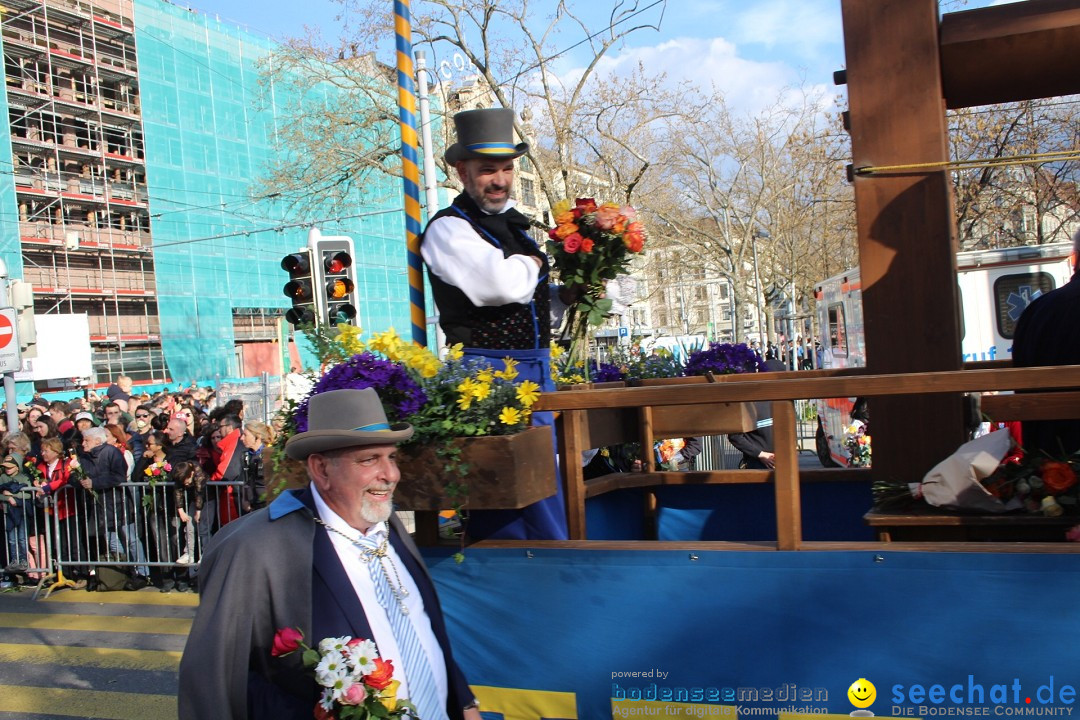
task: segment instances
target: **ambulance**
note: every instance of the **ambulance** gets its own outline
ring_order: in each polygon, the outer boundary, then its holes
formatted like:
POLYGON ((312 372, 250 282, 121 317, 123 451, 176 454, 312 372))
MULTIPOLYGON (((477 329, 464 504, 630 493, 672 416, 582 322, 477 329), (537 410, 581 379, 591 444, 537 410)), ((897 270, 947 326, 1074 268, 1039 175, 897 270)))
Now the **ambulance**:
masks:
MULTIPOLYGON (((1011 359, 1012 339, 1018 318, 1033 299, 1068 282, 1072 276, 1075 260, 1072 242, 957 253, 958 284, 961 309, 962 358, 964 362, 1011 359)), ((865 329, 861 298, 860 270, 856 268, 822 281, 815 289, 816 310, 824 369, 866 367, 865 329)), ((856 398, 815 399, 818 412, 817 453, 824 466, 848 465, 848 454, 843 446, 845 428, 851 424, 851 414, 856 398)))

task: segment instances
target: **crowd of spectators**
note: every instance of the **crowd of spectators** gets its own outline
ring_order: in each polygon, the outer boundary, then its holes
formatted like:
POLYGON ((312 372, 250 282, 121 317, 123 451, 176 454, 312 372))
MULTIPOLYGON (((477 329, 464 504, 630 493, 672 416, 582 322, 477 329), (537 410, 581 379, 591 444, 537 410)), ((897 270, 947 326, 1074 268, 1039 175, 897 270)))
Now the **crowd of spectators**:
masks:
POLYGON ((102 397, 92 391, 71 401, 49 401, 39 396, 18 408, 19 427, 7 428, 6 413, 0 414, 0 493, 6 542, 2 547, 0 586, 37 582, 41 573, 59 562, 66 577, 84 586, 96 565, 119 561, 129 576, 129 586, 138 589, 153 583, 164 591, 192 589, 201 548, 223 524, 266 504, 262 454, 273 438, 273 429, 259 421, 245 421, 242 400, 219 401, 212 388, 192 387, 179 392, 134 393, 130 379, 121 375, 102 397))

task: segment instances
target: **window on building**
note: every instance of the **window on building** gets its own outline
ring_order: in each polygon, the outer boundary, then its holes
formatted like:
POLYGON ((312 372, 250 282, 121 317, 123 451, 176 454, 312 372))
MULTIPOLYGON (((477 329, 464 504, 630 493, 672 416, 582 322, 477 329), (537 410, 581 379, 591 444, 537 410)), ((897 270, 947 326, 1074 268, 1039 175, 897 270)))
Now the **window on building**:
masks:
POLYGON ((727 283, 723 283, 719 285, 719 300, 727 300, 729 297, 730 287, 727 283))
POLYGON ((829 338, 830 346, 834 353, 846 355, 848 350, 845 313, 843 303, 835 303, 828 306, 829 330, 829 338))
POLYGON ((536 206, 535 184, 533 180, 525 178, 521 178, 521 189, 522 195, 521 200, 524 205, 532 207, 536 206))
POLYGON ((699 301, 708 300, 708 290, 707 286, 697 286, 694 290, 694 299, 699 301))

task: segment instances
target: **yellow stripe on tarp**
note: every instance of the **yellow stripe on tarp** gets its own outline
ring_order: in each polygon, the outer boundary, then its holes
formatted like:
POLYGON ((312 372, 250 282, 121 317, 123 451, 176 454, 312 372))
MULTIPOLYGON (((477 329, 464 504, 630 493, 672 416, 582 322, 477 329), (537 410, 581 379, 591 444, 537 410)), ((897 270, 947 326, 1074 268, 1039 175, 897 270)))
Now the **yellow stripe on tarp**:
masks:
POLYGON ((85 718, 91 717, 106 720, 145 720, 149 718, 175 718, 178 714, 177 701, 175 696, 74 689, 60 689, 30 686, 0 685, 0 711, 13 713, 85 718))
POLYGON ((45 630, 69 630, 80 631, 188 635, 192 624, 192 619, 174 618, 125 617, 90 615, 19 613, 0 613, 0 627, 45 630))
POLYGON ((55 664, 59 665, 132 670, 144 670, 177 672, 182 654, 180 651, 142 650, 123 648, 104 648, 0 643, 0 662, 13 662, 38 665, 55 664))
POLYGON ((157 591, 151 592, 135 592, 121 591, 101 593, 82 590, 65 590, 51 595, 42 602, 51 603, 81 603, 161 606, 197 607, 199 603, 199 596, 194 593, 182 593, 178 592, 162 593, 157 591))
POLYGON ((519 689, 474 685, 470 688, 478 699, 482 712, 502 713, 504 720, 537 720, 537 718, 557 718, 561 720, 577 720, 576 693, 519 689))

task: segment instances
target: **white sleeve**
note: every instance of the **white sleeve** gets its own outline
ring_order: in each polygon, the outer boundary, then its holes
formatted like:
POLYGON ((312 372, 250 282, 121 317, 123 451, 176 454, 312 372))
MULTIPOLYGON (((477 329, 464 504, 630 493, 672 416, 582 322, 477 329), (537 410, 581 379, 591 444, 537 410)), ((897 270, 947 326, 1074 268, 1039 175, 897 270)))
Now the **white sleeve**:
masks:
POLYGON ((540 268, 530 256, 522 255, 503 256, 502 251, 481 238, 467 220, 454 217, 443 217, 432 222, 426 230, 421 248, 423 260, 434 274, 445 282, 460 289, 475 306, 498 306, 513 303, 526 304, 532 300, 539 277, 540 268))

